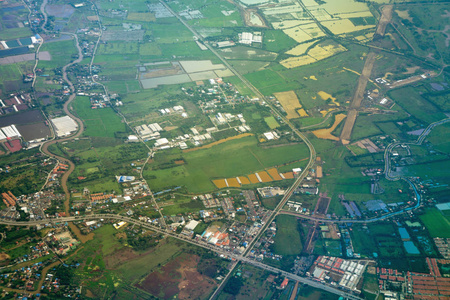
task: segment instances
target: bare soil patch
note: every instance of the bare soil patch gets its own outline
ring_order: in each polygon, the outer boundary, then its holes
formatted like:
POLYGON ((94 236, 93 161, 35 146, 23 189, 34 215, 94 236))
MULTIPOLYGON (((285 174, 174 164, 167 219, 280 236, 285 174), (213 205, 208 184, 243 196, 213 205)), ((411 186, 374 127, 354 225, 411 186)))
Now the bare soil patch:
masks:
POLYGON ((216 284, 213 280, 201 274, 197 270, 197 266, 200 260, 199 256, 185 254, 179 256, 162 267, 158 270, 151 273, 141 282, 135 285, 135 286, 144 290, 161 299, 170 299, 177 295, 177 299, 201 299, 208 295, 216 284))
POLYGON ((104 258, 106 266, 108 269, 112 269, 118 266, 123 265, 123 263, 131 260, 138 257, 147 254, 139 254, 135 252, 130 248, 128 247, 124 247, 117 251, 115 251, 113 255, 109 256, 108 256, 104 258))
POLYGON ((0 261, 4 261, 10 259, 10 256, 8 254, 4 253, 0 253, 0 261))

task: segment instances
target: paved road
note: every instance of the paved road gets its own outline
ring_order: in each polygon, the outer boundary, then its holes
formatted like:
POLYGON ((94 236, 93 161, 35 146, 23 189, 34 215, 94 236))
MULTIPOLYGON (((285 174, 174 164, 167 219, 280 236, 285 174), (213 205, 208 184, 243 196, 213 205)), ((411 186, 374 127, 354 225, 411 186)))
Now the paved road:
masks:
MULTIPOLYGON (((287 277, 293 280, 299 281, 303 283, 322 290, 351 299, 358 300, 361 298, 331 286, 281 270, 267 265, 263 263, 249 258, 242 255, 234 254, 214 245, 188 237, 184 235, 166 231, 160 228, 143 221, 137 220, 126 216, 111 214, 95 214, 97 215, 74 216, 52 219, 52 223, 60 223, 77 221, 105 219, 112 220, 123 221, 137 225, 149 230, 157 232, 186 242, 191 244, 211 250, 219 254, 237 261, 241 261, 287 277)), ((42 220, 23 222, 0 219, 0 224, 19 226, 31 226, 48 224, 50 220, 42 220)))
POLYGON ((391 151, 396 147, 400 145, 421 145, 425 138, 426 138, 433 128, 440 125, 450 121, 450 117, 433 123, 428 126, 422 133, 415 142, 406 143, 402 142, 399 142, 393 143, 387 146, 384 153, 385 167, 385 175, 388 180, 396 180, 403 179, 402 177, 398 176, 391 176, 390 173, 391 170, 390 167, 391 158, 390 160, 391 151))

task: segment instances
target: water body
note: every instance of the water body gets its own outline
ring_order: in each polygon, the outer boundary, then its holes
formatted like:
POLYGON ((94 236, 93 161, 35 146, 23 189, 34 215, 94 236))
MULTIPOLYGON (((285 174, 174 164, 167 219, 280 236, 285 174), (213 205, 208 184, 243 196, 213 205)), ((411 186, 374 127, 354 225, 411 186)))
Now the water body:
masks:
POLYGON ((405 249, 408 254, 420 254, 420 252, 417 247, 416 247, 412 241, 406 241, 404 242, 403 242, 405 249))

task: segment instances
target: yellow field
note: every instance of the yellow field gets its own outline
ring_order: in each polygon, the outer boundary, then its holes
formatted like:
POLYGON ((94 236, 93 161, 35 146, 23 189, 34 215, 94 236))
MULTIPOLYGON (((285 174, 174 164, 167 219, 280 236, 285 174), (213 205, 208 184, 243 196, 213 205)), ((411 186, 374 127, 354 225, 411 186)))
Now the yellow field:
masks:
POLYGON ((306 56, 292 57, 291 57, 282 61, 280 61, 280 64, 289 69, 301 66, 308 65, 317 61, 317 60, 312 57, 305 55, 306 56))
POLYGON ((299 20, 286 20, 279 22, 275 22, 271 23, 274 29, 286 29, 298 26, 302 24, 310 22, 309 20, 303 20, 305 21, 299 20))
POLYGON ((286 52, 286 54, 297 56, 299 56, 305 54, 307 49, 315 43, 317 42, 315 41, 311 41, 313 42, 309 42, 303 43, 297 46, 286 52))
POLYGON ((281 180, 283 179, 279 174, 277 169, 276 168, 272 168, 266 171, 269 173, 269 174, 273 179, 279 181, 277 180, 281 180))
POLYGON ((243 184, 250 184, 250 180, 246 177, 244 176, 240 176, 238 177, 241 183, 241 184, 245 185, 243 184))
POLYGON ((198 150, 210 148, 214 146, 231 140, 238 139, 249 136, 253 136, 255 134, 249 133, 244 133, 239 135, 230 137, 216 141, 206 145, 199 147, 188 149, 183 150, 183 153, 185 153, 198 150))
POLYGON ((338 35, 357 31, 364 30, 368 28, 375 28, 375 25, 366 25, 356 26, 348 19, 340 19, 342 20, 338 20, 326 21, 322 22, 322 25, 328 28, 333 34, 338 35))
POLYGON ((317 137, 323 139, 327 139, 332 140, 339 141, 339 138, 335 136, 334 137, 331 133, 339 124, 346 116, 345 114, 339 114, 335 116, 335 120, 333 125, 330 128, 326 129, 322 129, 313 131, 313 134, 317 137))
POLYGON ((283 175, 285 179, 293 179, 294 177, 294 176, 293 172, 285 172, 287 173, 283 173, 283 175))
POLYGON ((329 94, 323 91, 319 91, 318 94, 323 100, 331 99, 334 105, 335 104, 336 106, 340 106, 340 105, 336 100, 336 98, 329 94))
POLYGON ((155 21, 156 19, 153 13, 141 13, 133 12, 135 13, 129 12, 127 18, 128 20, 139 21, 155 21))
POLYGON ((317 45, 308 51, 308 55, 316 59, 317 60, 321 60, 332 56, 338 53, 343 52, 347 50, 346 48, 338 44, 329 44, 331 45, 327 45, 321 46, 322 45, 317 45))
POLYGON ((336 110, 336 108, 330 108, 327 110, 323 110, 319 112, 323 115, 321 116, 325 117, 329 112, 336 110))
POLYGON ((255 174, 251 174, 249 175, 248 176, 248 177, 251 183, 253 184, 260 183, 260 182, 256 176, 255 174))
POLYGON ((278 168, 273 167, 266 171, 262 171, 245 176, 241 176, 224 179, 218 179, 212 180, 215 186, 220 189, 228 187, 234 187, 238 188, 244 185, 251 184, 257 184, 262 182, 264 183, 286 179, 290 179, 294 178, 293 172, 283 173, 284 179, 280 174, 277 169, 278 168), (261 180, 259 182, 258 175, 261 180))
MULTIPOLYGON (((288 92, 284 92, 274 93, 274 95, 280 103, 286 112, 287 114, 287 118, 290 119, 299 117, 299 115, 296 111, 302 108, 302 106, 299 102, 297 96, 294 91, 286 91, 288 92)), ((307 116, 306 112, 305 113, 307 116)))
POLYGON ((273 181, 272 179, 267 172, 263 171, 262 172, 258 172, 259 177, 261 178, 262 182, 269 182, 273 181))
POLYGON ((317 24, 313 23, 308 23, 310 24, 305 24, 283 30, 284 33, 299 43, 302 43, 310 40, 316 38, 320 37, 325 36, 325 35, 318 26, 317 24))
POLYGON ((220 189, 223 188, 227 187, 227 185, 225 179, 220 179, 216 180, 213 180, 213 182, 216 186, 216 187, 220 189))
MULTIPOLYGON (((326 43, 324 44, 318 44, 309 50, 308 49, 307 55, 296 57, 291 57, 280 62, 284 67, 289 68, 294 68, 300 66, 307 65, 315 62, 332 56, 338 53, 343 52, 348 50, 340 44, 332 43, 326 43)), ((302 51, 306 51, 305 46, 308 45, 307 48, 315 42, 313 42, 300 45, 286 52, 287 54, 296 55, 297 52, 300 56, 302 51), (297 47, 304 45, 306 45, 300 48, 297 47)))
POLYGON ((234 178, 228 178, 226 179, 228 184, 228 187, 239 187, 241 186, 236 178, 232 177, 234 178))
POLYGON ((306 111, 302 108, 298 110, 297 109, 297 113, 301 116, 299 117, 307 117, 308 115, 306 111))

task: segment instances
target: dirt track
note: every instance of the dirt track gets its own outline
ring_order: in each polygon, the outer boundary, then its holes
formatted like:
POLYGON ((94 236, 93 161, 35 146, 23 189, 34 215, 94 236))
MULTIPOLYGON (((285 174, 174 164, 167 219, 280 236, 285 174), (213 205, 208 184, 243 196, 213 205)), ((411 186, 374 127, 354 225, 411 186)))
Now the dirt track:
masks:
MULTIPOLYGON (((357 87, 354 94, 347 118, 345 122, 344 127, 340 136, 340 139, 343 144, 348 144, 350 141, 352 131, 358 114, 358 110, 364 97, 364 92, 366 88, 368 82, 376 59, 376 53, 371 50, 368 54, 366 58, 364 66, 359 79, 357 87)), ((387 24, 391 22, 393 5, 387 5, 382 8, 382 15, 378 24, 377 28, 376 33, 383 36, 385 32, 387 24)))

